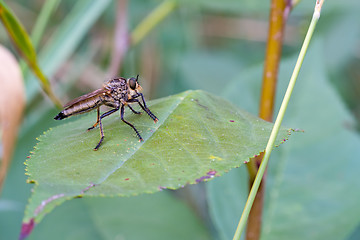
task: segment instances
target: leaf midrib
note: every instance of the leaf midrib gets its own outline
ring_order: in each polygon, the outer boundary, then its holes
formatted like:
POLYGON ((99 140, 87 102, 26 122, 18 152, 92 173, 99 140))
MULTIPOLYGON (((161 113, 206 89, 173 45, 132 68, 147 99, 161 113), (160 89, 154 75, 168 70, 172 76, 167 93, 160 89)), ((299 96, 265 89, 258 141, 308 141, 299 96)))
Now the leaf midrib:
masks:
POLYGON ((144 139, 144 143, 140 145, 136 146, 136 150, 133 151, 124 156, 125 161, 121 162, 120 164, 115 166, 109 173, 102 178, 100 180, 96 185, 99 185, 106 181, 109 177, 119 169, 123 166, 122 165, 136 153, 137 153, 140 148, 152 137, 154 133, 158 131, 158 130, 175 110, 180 104, 191 92, 192 91, 186 91, 183 96, 180 97, 179 100, 174 103, 171 107, 169 111, 167 111, 167 116, 162 119, 159 119, 158 123, 156 125, 155 131, 151 131, 150 135, 149 135, 144 139))

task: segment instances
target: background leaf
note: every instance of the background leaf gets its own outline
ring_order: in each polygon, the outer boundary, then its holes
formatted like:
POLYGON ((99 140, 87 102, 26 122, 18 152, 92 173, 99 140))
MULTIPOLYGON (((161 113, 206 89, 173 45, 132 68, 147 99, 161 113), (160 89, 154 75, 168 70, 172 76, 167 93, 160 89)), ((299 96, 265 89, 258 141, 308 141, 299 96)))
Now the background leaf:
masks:
MULTIPOLYGON (((324 72, 325 68, 320 59, 323 54, 320 47, 323 43, 319 40, 313 44, 306 58, 291 102, 284 120, 285 124, 290 124, 305 130, 304 134, 297 135, 293 141, 275 152, 271 158, 267 177, 265 213, 263 222, 262 239, 344 239, 353 232, 360 220, 360 211, 358 207, 359 191, 349 191, 343 185, 350 185, 355 189, 360 188, 360 182, 357 176, 360 154, 359 148, 360 140, 359 136, 346 129, 344 124, 353 120, 326 79, 324 72)), ((224 203, 221 199, 228 198, 226 189, 235 188, 234 177, 226 176, 220 180, 216 180, 208 184, 210 206, 214 217, 221 218, 215 221, 234 223, 232 228, 217 225, 225 236, 231 236, 241 213, 230 210, 235 209, 242 209, 242 202, 230 202, 224 203), (231 214, 225 215, 219 215, 220 210, 231 214), (224 184, 229 187, 224 188, 224 184)), ((283 62, 280 73, 279 102, 286 86, 286 76, 290 76, 291 66, 295 63, 296 57, 283 62)), ((244 81, 241 86, 252 90, 261 72, 253 71, 257 73, 242 77, 244 81)), ((239 102, 249 101, 248 96, 236 95, 230 89, 238 89, 240 85, 235 81, 227 93, 227 96, 233 96, 239 102)), ((246 189, 232 192, 231 198, 242 199, 246 189)))
POLYGON ((89 240, 108 239, 127 239, 131 240, 144 239, 164 240, 169 239, 176 239, 180 240, 184 239, 205 240, 210 238, 203 224, 186 205, 173 197, 170 193, 164 192, 158 194, 144 195, 128 198, 93 198, 75 199, 72 201, 68 201, 60 206, 40 224, 35 229, 28 239, 59 239, 78 240, 85 239, 89 240), (74 215, 73 212, 80 212, 74 215))
MULTIPOLYGON (((111 196, 115 195, 128 196, 144 193, 152 193, 166 188, 175 189, 182 187, 187 184, 192 184, 208 180, 241 165, 245 161, 264 150, 272 125, 237 109, 231 104, 210 94, 200 91, 188 91, 180 94, 151 102, 149 106, 159 119, 158 124, 147 124, 152 121, 146 116, 137 116, 128 114, 127 120, 133 123, 140 130, 145 142, 139 143, 132 129, 124 124, 119 124, 119 117, 111 117, 103 121, 105 132, 105 139, 99 151, 92 150, 99 140, 99 131, 84 132, 84 125, 91 126, 95 118, 94 113, 64 125, 56 127, 39 138, 39 142, 27 165, 29 181, 36 183, 33 195, 29 203, 24 221, 25 223, 35 216, 35 221, 39 222, 43 215, 54 207, 67 199, 81 195, 97 196, 102 195, 111 196), (239 151, 233 151, 235 145, 239 151)), ((289 129, 282 129, 277 140, 277 144, 285 140, 289 133, 289 129)))

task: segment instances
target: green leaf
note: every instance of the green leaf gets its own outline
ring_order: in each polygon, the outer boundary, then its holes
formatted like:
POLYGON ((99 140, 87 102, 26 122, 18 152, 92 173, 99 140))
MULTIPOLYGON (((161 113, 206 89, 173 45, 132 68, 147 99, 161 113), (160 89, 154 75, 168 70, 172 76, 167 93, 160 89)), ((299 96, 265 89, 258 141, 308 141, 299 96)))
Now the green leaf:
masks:
POLYGON ((293 103, 289 105, 288 117, 284 120, 289 124, 295 124, 305 130, 305 134, 297 136, 297 144, 287 144, 287 148, 275 155, 273 159, 278 159, 269 168, 269 182, 268 203, 264 217, 264 233, 267 239, 296 239, 343 239, 351 233, 360 222, 360 210, 358 202, 360 198, 360 192, 354 189, 360 189, 360 179, 357 172, 360 167, 360 139, 359 135, 345 126, 353 121, 353 118, 329 83, 326 73, 326 66, 322 60, 325 55, 324 41, 321 39, 314 42, 308 52, 296 90, 293 103), (293 216, 297 216, 294 222, 293 216))
MULTIPOLYGON (((249 194, 248 179, 248 173, 246 168, 238 168, 240 169, 235 169, 222 177, 210 182, 206 187, 207 198, 209 206, 209 213, 211 218, 214 223, 214 227, 218 233, 219 239, 223 240, 232 239, 234 235, 239 220, 249 194)), ((243 235, 241 239, 245 239, 243 235)))
POLYGON ((76 240, 87 239, 85 240, 112 239, 126 239, 169 240, 167 239, 178 240, 188 239, 197 240, 206 240, 211 239, 207 232, 205 227, 194 214, 194 212, 183 203, 172 196, 167 191, 157 194, 136 196, 131 198, 86 198, 73 201, 69 201, 56 208, 51 215, 44 219, 40 225, 36 227, 29 239, 76 240))
MULTIPOLYGON (((96 120, 96 114, 91 114, 50 130, 39 138, 39 142, 27 163, 27 169, 30 182, 36 182, 24 219, 25 224, 34 218, 36 223, 56 205, 68 199, 79 196, 127 196, 160 191, 164 188, 175 189, 191 184, 209 180, 239 166, 245 161, 264 150, 273 125, 238 109, 230 103, 211 94, 200 91, 188 91, 177 95, 149 102, 149 108, 159 117, 159 121, 156 125, 146 114, 139 116, 126 111, 125 118, 137 127, 145 141, 140 143, 133 130, 119 119, 115 114, 103 120, 105 138, 101 147, 97 152, 93 150, 100 138, 98 129, 86 131, 96 120)), ((283 128, 280 132, 277 141, 277 145, 286 139, 290 130, 283 128)))
MULTIPOLYGON (((304 134, 296 135, 294 140, 273 152, 267 174, 266 193, 263 220, 262 239, 266 240, 273 239, 343 239, 352 233, 359 224, 360 220, 360 210, 358 203, 360 192, 355 190, 360 188, 360 179, 357 174, 360 166, 359 136, 345 127, 346 123, 352 122, 352 117, 342 103, 339 97, 326 79, 326 67, 323 63, 324 49, 324 39, 312 43, 305 60, 284 120, 285 124, 297 126, 305 130, 304 134)), ((226 190, 240 187, 238 183, 234 182, 234 176, 227 176, 206 185, 209 191, 209 206, 213 216, 220 218, 215 221, 217 227, 224 236, 233 236, 236 226, 229 227, 218 223, 238 222, 242 211, 237 212, 233 209, 242 209, 242 200, 246 188, 232 192, 232 198, 241 199, 237 202, 223 202, 229 198, 226 190)), ((251 92, 255 89, 259 89, 262 70, 260 66, 257 71, 252 71, 247 74, 243 74, 230 86, 225 94, 235 102, 254 102, 258 97, 249 95, 236 95, 236 88, 251 92)), ((291 58, 282 62, 279 74, 278 103, 282 98, 296 58, 291 58)))

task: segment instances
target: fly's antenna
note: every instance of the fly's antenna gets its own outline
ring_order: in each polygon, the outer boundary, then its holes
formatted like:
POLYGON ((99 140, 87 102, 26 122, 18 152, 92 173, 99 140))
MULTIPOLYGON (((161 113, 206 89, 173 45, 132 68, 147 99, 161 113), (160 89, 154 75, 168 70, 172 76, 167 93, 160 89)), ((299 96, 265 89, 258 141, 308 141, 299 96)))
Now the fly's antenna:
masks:
POLYGON ((138 75, 137 73, 136 81, 138 82, 139 73, 138 75))

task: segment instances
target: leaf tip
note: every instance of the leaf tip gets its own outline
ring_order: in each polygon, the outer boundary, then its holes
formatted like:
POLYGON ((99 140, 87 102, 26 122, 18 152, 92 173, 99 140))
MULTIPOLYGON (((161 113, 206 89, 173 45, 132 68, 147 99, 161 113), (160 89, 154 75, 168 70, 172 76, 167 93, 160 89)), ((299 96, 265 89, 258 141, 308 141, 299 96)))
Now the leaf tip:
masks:
POLYGON ((21 228, 20 237, 19 235, 19 240, 22 240, 28 237, 32 231, 35 225, 34 218, 31 218, 29 222, 26 222, 22 224, 21 228))

